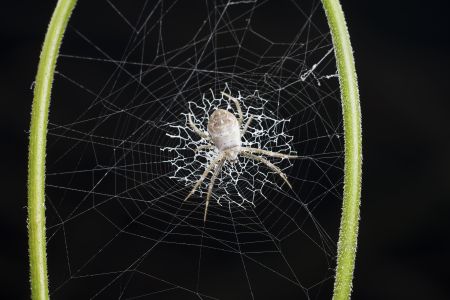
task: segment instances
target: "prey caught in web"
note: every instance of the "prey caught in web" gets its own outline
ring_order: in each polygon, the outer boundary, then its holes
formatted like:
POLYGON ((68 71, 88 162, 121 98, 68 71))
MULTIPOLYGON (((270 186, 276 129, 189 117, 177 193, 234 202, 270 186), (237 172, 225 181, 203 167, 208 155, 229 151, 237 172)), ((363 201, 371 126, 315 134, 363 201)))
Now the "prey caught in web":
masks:
POLYGON ((183 114, 184 118, 184 125, 170 125, 177 133, 167 135, 179 141, 175 147, 167 147, 162 150, 175 153, 175 157, 167 161, 175 167, 173 178, 185 183, 191 190, 184 200, 188 200, 198 191, 201 197, 205 197, 204 221, 206 221, 209 203, 213 197, 220 206, 224 202, 241 206, 245 203, 254 204, 254 194, 258 193, 264 196, 264 187, 269 184, 282 190, 283 184, 293 188, 285 172, 292 164, 290 160, 304 158, 296 155, 290 144, 294 138, 286 133, 289 119, 280 119, 270 110, 266 108, 267 100, 262 98, 257 91, 250 95, 244 95, 233 96, 227 84, 218 98, 212 89, 208 95, 204 95, 200 103, 193 101, 188 102, 189 112, 183 114), (252 191, 251 198, 245 196, 239 189, 241 181, 246 191, 252 191), (281 183, 275 177, 281 177, 281 183))

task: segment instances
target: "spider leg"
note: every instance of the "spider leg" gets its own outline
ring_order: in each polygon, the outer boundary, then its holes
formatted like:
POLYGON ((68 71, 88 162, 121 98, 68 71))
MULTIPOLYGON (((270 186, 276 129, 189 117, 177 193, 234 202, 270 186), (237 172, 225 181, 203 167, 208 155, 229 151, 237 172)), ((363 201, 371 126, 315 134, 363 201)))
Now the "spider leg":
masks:
POLYGON ((241 147, 240 150, 243 153, 248 153, 261 154, 273 157, 285 159, 300 159, 304 158, 305 159, 310 157, 304 156, 298 156, 285 154, 261 149, 246 147, 241 147))
POLYGON ((225 96, 234 102, 235 105, 237 109, 239 116, 238 121, 240 126, 242 125, 243 121, 243 113, 240 105, 238 99, 224 92, 220 93, 225 96))
POLYGON ((223 165, 224 159, 223 159, 217 163, 217 167, 212 176, 209 184, 208 191, 206 199, 204 217, 204 221, 205 223, 209 204, 210 199, 212 195, 212 191, 214 186, 214 183, 216 179, 220 173, 223 165))
POLYGON ((201 145, 195 149, 195 151, 196 153, 202 150, 207 149, 214 149, 215 147, 215 146, 211 144, 206 144, 208 145, 201 145))
POLYGON ((194 123, 192 120, 192 116, 189 112, 188 117, 189 125, 194 132, 201 137, 207 140, 209 140, 209 135, 205 132, 201 131, 194 123))
POLYGON ((246 132, 250 124, 253 119, 253 115, 250 115, 250 116, 243 128, 241 132, 241 137, 244 136, 244 135, 246 132))
POLYGON ((192 195, 202 183, 206 178, 209 172, 214 168, 216 164, 220 162, 224 159, 224 155, 222 154, 218 154, 220 155, 216 158, 208 165, 198 181, 196 183, 191 191, 184 200, 185 201, 191 197, 192 195))
POLYGON ((243 152, 242 155, 251 159, 261 162, 267 166, 270 169, 275 172, 286 182, 288 186, 292 189, 292 186, 288 180, 286 174, 277 166, 273 164, 266 159, 247 152, 243 152))

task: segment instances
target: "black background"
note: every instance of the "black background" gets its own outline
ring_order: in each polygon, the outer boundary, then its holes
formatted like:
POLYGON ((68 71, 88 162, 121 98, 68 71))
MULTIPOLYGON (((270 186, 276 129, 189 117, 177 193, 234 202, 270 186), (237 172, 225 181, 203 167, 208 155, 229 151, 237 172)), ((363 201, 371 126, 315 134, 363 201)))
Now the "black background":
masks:
MULTIPOLYGON (((450 127, 448 122, 450 110, 448 91, 450 80, 450 22, 448 1, 356 1, 343 0, 343 4, 352 38, 360 84, 364 139, 364 171, 359 249, 355 274, 353 299, 445 299, 450 297, 450 288, 448 284, 450 211, 450 127)), ((0 10, 1 37, 0 58, 0 78, 1 181, 2 191, 0 217, 1 244, 0 248, 1 286, 0 299, 28 299, 29 293, 26 224, 26 188, 27 134, 32 96, 31 85, 34 79, 41 45, 49 19, 56 1, 3 1, 0 10)))

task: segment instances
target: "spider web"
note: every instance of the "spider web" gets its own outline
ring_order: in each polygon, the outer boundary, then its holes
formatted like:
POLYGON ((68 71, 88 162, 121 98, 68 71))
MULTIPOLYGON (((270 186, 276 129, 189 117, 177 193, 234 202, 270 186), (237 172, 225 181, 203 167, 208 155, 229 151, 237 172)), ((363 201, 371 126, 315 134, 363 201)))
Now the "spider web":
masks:
MULTIPOLYGON (((178 140, 176 147, 163 147, 162 151, 174 152, 174 158, 166 161, 172 164, 175 168, 172 178, 176 179, 186 186, 194 186, 202 175, 206 166, 210 165, 219 153, 216 149, 201 149, 209 144, 206 139, 200 137, 189 127, 189 114, 197 128, 206 133, 208 128, 203 124, 208 124, 210 114, 221 107, 230 110, 234 109, 229 99, 223 99, 227 96, 216 97, 211 89, 208 97, 204 94, 201 101, 188 101, 189 113, 183 115, 185 120, 180 124, 171 124, 170 127, 174 129, 174 133, 167 136, 178 140), (199 111, 199 118, 193 111, 199 111)), ((263 169, 258 161, 243 157, 235 163, 225 162, 220 174, 214 183, 215 188, 212 197, 220 205, 237 205, 245 209, 246 203, 255 206, 255 197, 260 196, 265 197, 265 184, 281 190, 282 188, 273 177, 280 176, 273 172, 275 176, 271 176, 263 169)), ((254 93, 245 97, 239 95, 237 100, 243 112, 244 121, 251 120, 242 139, 242 146, 267 150, 280 153, 291 154, 293 137, 285 133, 286 127, 289 120, 284 119, 278 120, 276 115, 265 107, 268 101, 263 99, 256 90, 254 93)), ((288 160, 282 161, 278 160, 273 163, 282 171, 293 165, 288 160)), ((201 197, 205 199, 210 182, 204 182, 199 189, 201 197)), ((226 83, 223 93, 230 95, 231 91, 226 83)))
POLYGON ((343 163, 342 126, 338 84, 331 40, 320 1, 167 1, 105 1, 79 3, 66 36, 57 70, 48 135, 47 176, 47 216, 50 286, 52 297, 58 299, 300 299, 329 299, 332 289, 338 227, 342 194, 343 163), (244 146, 297 155, 304 159, 292 160, 269 159, 286 173, 293 189, 288 188, 280 177, 259 163, 240 157, 236 165, 226 163, 215 187, 206 222, 203 221, 206 182, 189 201, 183 201, 211 159, 217 154, 214 150, 194 151, 196 147, 205 144, 187 125, 187 114, 191 113, 197 126, 204 130, 209 116, 216 107, 236 111, 228 99, 220 94, 224 91, 239 99, 246 121, 251 114, 255 117, 242 141, 244 146))

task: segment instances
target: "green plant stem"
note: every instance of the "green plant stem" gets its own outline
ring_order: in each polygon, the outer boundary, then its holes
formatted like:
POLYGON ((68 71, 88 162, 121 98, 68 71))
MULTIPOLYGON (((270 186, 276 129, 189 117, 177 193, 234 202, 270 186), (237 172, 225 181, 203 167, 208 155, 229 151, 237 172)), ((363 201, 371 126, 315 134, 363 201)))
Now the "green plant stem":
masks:
POLYGON ((336 272, 333 299, 341 300, 350 298, 357 246, 358 227, 360 210, 361 182, 362 174, 362 146, 361 123, 361 116, 358 87, 352 48, 348 31, 342 8, 338 0, 322 0, 332 36, 339 77, 343 112, 345 147, 344 185, 342 215, 341 220, 338 247, 336 272))
MULTIPOLYGON (((357 244, 362 168, 361 116, 357 81, 352 50, 348 32, 342 9, 338 0, 322 0, 330 28, 334 46, 340 85, 343 111, 345 144, 345 168, 343 204, 339 238, 337 264, 333 299, 346 299, 350 297, 357 244)), ((48 28, 41 54, 35 86, 30 131, 28 178, 28 225, 29 243, 30 275, 32 299, 49 299, 48 286, 46 252, 45 210, 45 173, 46 139, 50 99, 55 67, 61 43, 69 19, 77 0, 59 0, 48 28)))
POLYGON ((49 299, 48 288, 46 249, 45 206, 45 172, 46 140, 49 108, 51 91, 56 63, 60 47, 65 30, 72 11, 76 3, 76 0, 59 0, 53 14, 47 31, 40 58, 35 84, 32 108, 29 143, 28 180, 28 227, 31 295, 32 299, 49 299))

